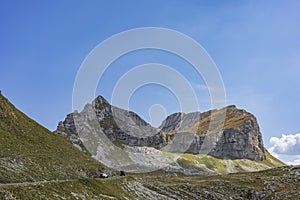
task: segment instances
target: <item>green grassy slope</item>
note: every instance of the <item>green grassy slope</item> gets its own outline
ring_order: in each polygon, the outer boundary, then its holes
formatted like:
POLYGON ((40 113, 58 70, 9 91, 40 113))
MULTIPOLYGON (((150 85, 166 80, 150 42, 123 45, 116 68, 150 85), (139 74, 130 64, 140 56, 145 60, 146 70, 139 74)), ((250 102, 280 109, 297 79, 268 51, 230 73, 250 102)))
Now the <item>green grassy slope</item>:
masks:
POLYGON ((212 156, 199 154, 198 155, 190 154, 186 154, 176 155, 179 157, 176 161, 180 166, 186 169, 197 170, 209 172, 215 172, 221 174, 241 172, 248 172, 264 170, 272 168, 280 167, 281 166, 285 166, 285 164, 271 155, 269 152, 266 152, 267 157, 265 161, 255 161, 244 159, 224 159, 216 158, 212 156))
POLYGON ((30 181, 61 179, 67 179, 96 176, 98 173, 106 168, 94 159, 80 151, 62 138, 52 133, 48 130, 29 118, 17 109, 4 97, 0 93, 0 183, 21 182, 30 181))
POLYGON ((84 179, 53 183, 42 183, 34 185, 0 186, 0 199, 22 199, 26 200, 33 199, 84 199, 88 200, 105 199, 175 199, 265 199, 299 199, 300 195, 299 189, 300 185, 300 176, 296 173, 300 173, 300 168, 281 167, 264 171, 248 173, 240 173, 227 175, 205 176, 181 176, 175 177, 171 176, 141 175, 129 176, 121 178, 105 179, 84 179))

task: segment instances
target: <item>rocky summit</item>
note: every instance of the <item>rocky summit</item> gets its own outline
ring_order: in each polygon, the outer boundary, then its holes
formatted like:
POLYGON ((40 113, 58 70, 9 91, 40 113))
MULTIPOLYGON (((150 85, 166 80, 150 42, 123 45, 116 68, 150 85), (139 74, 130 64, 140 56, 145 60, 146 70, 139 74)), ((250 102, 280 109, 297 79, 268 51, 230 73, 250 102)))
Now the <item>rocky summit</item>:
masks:
POLYGON ((236 108, 235 106, 231 105, 219 110, 214 110, 202 113, 198 112, 190 113, 186 114, 182 113, 176 113, 167 117, 160 127, 163 131, 187 134, 192 134, 193 139, 189 147, 185 152, 194 154, 205 153, 220 158, 232 158, 256 160, 262 161, 266 159, 266 152, 264 147, 261 133, 255 116, 245 110, 236 108), (210 147, 212 144, 214 147, 209 149, 209 152, 205 151, 206 147, 203 145, 210 147))
POLYGON ((67 139, 78 148, 91 154, 96 154, 92 152, 89 147, 87 151, 86 145, 92 146, 92 144, 82 144, 88 140, 93 143, 99 135, 104 135, 115 144, 123 144, 131 146, 150 147, 160 150, 176 153, 207 154, 217 158, 230 159, 247 159, 255 161, 262 161, 266 160, 266 151, 264 147, 261 133, 256 119, 254 115, 242 109, 239 109, 232 105, 218 110, 211 110, 206 112, 180 113, 173 114, 167 117, 158 128, 153 127, 135 113, 111 105, 102 96, 98 96, 91 104, 87 104, 81 112, 75 112, 67 115, 64 121, 59 122, 57 129, 55 133, 67 139))

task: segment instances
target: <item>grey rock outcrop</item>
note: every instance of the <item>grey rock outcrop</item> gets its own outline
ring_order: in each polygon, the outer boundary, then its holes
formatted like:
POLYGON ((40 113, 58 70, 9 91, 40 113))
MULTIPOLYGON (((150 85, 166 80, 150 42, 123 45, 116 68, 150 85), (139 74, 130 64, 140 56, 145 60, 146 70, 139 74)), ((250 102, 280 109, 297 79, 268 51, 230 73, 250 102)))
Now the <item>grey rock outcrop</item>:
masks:
POLYGON ((159 128, 163 131, 166 132, 170 132, 176 130, 184 130, 191 127, 192 126, 196 123, 202 118, 204 117, 204 113, 202 114, 199 112, 194 112, 186 114, 184 113, 175 113, 167 117, 162 123, 159 128))
POLYGON ((158 129, 153 127, 142 119, 136 113, 118 108, 110 105, 103 97, 99 96, 94 100, 92 104, 87 104, 84 108, 82 112, 78 113, 79 112, 68 114, 64 121, 59 122, 57 128, 56 133, 65 138, 74 144, 76 140, 76 146, 81 148, 81 150, 86 151, 84 143, 93 142, 97 134, 104 133, 109 140, 113 142, 120 142, 127 145, 134 146, 147 146, 159 149, 166 145, 169 137, 169 141, 171 136, 168 136, 158 129), (84 142, 82 143, 77 143, 78 139, 84 142))
POLYGON ((115 144, 123 144, 131 146, 145 146, 172 152, 199 154, 208 154, 220 158, 262 160, 266 159, 266 152, 263 144, 262 137, 256 118, 245 110, 239 109, 234 106, 228 106, 219 110, 212 110, 204 113, 196 112, 186 114, 184 113, 176 113, 169 116, 164 120, 159 128, 154 128, 135 113, 115 107, 109 104, 103 97, 99 96, 91 104, 87 104, 81 113, 76 112, 69 114, 63 122, 59 122, 57 129, 55 132, 68 140, 83 151, 87 151, 86 146, 88 141, 94 143, 101 134, 106 136, 109 140, 115 144))
MULTIPOLYGON (((163 122, 160 128, 169 132, 174 132, 182 134, 190 133, 190 137, 194 136, 193 140, 190 143, 190 147, 184 152, 193 154, 204 153, 220 158, 244 158, 254 160, 259 160, 261 161, 266 159, 266 152, 264 147, 261 133, 255 116, 245 110, 239 109, 232 105, 219 110, 214 110, 202 113, 197 112, 188 114, 178 113, 168 116, 163 122), (210 132, 207 127, 209 123, 218 123, 218 119, 213 122, 214 118, 218 118, 218 114, 226 113, 221 131, 214 133, 214 129, 210 132), (212 144, 214 148, 210 148, 212 144)), ((179 151, 176 145, 174 147, 169 146, 165 149, 172 152, 179 151)))

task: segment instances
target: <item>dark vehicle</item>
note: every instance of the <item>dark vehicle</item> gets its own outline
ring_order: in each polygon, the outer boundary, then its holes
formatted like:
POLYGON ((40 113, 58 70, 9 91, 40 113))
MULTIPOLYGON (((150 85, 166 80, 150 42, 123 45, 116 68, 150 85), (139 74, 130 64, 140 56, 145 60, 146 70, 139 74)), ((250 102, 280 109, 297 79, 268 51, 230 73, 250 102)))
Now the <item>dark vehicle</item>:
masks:
POLYGON ((120 175, 119 173, 120 176, 125 176, 125 171, 120 171, 120 175))
POLYGON ((108 178, 108 174, 103 172, 102 174, 101 172, 99 177, 102 178, 108 178))

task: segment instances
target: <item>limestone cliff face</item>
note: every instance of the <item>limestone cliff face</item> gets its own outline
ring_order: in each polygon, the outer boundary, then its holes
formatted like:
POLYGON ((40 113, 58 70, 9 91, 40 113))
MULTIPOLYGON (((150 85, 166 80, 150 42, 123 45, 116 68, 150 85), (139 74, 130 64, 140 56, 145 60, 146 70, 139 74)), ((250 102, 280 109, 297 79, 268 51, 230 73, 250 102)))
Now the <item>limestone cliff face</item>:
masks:
MULTIPOLYGON (((190 114, 177 113, 169 116, 162 124, 160 128, 169 132, 174 132, 178 134, 182 133, 186 134, 188 133, 193 134, 194 138, 186 152, 195 154, 200 153, 207 153, 212 156, 224 158, 244 158, 254 160, 266 160, 265 149, 263 143, 262 136, 255 116, 245 110, 239 109, 234 106, 228 106, 220 110, 214 110, 202 113, 188 113, 190 114), (226 114, 224 124, 218 124, 219 120, 221 114, 226 114), (215 128, 222 125, 221 132, 214 132, 215 128), (205 146, 214 145, 214 147, 209 149, 209 152, 205 152, 206 148, 205 146)), ((177 149, 172 147, 167 150, 176 152, 177 149)))
POLYGON ((91 141, 91 137, 96 139, 98 135, 104 134, 111 142, 121 142, 124 144, 132 146, 147 146, 159 149, 166 145, 167 137, 162 131, 153 127, 142 119, 136 113, 118 108, 110 105, 103 97, 99 96, 94 100, 92 104, 87 104, 84 108, 82 112, 68 114, 64 121, 59 123, 55 132, 68 140, 74 144, 75 143, 77 147, 84 151, 86 151, 84 143, 77 141, 86 140, 91 141))
POLYGON ((110 105, 103 97, 99 96, 91 104, 87 104, 81 113, 70 113, 63 122, 59 122, 57 129, 55 132, 68 140, 83 151, 87 151, 86 145, 90 145, 85 141, 95 141, 99 135, 104 134, 108 139, 114 143, 120 142, 127 145, 134 146, 146 146, 173 152, 200 154, 205 153, 220 158, 241 158, 253 160, 265 160, 266 156, 261 133, 256 119, 252 114, 234 106, 229 106, 219 110, 212 110, 204 113, 196 112, 186 114, 184 113, 176 113, 169 116, 164 120, 159 128, 154 128, 133 112, 124 110, 110 105))
POLYGON ((204 117, 204 114, 202 114, 199 112, 193 112, 191 113, 186 114, 184 113, 175 113, 167 117, 162 123, 159 128, 163 131, 165 132, 169 132, 177 130, 184 130, 191 127, 192 126, 198 122, 201 118, 202 117, 204 117))

